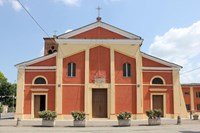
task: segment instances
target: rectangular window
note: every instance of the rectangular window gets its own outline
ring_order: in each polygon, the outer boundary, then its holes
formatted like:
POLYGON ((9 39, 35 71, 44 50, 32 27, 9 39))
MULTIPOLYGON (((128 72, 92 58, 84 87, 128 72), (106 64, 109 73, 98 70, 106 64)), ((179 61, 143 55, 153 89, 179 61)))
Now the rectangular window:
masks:
POLYGON ((189 95, 189 92, 184 92, 184 95, 189 95))
POLYGON ((124 63, 123 66, 123 76, 126 77, 131 77, 131 64, 127 63, 124 63))
POLYGON ((196 92, 196 98, 200 98, 200 92, 196 92))
POLYGON ((126 77, 126 64, 123 64, 123 76, 126 77))
POLYGON ((72 67, 71 69, 71 63, 69 63, 68 66, 68 76, 71 77, 71 71, 72 67))
POLYGON ((72 72, 72 76, 74 76, 75 78, 76 74, 76 64, 74 62, 72 72))
POLYGON ((186 108, 189 112, 190 108, 190 104, 186 104, 186 108))
POLYGON ((200 110, 200 104, 197 104, 197 110, 200 110))
POLYGON ((127 64, 127 74, 129 78, 131 75, 131 65, 129 64, 127 64))
POLYGON ((72 63, 68 63, 68 77, 75 77, 76 75, 76 64, 71 62, 72 63))

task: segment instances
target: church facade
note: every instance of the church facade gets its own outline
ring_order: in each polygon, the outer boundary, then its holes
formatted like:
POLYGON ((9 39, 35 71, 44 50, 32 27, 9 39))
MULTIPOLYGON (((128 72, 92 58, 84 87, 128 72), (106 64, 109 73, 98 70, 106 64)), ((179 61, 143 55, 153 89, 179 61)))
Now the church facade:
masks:
POLYGON ((45 44, 44 56, 28 61, 16 65, 18 70, 17 93, 16 118, 29 119, 38 118, 38 111, 45 110, 51 110, 56 111, 58 115, 58 119, 72 119, 71 114, 72 111, 85 111, 87 119, 98 118, 116 119, 116 115, 124 111, 130 111, 133 115, 133 119, 142 119, 146 118, 145 110, 154 109, 158 109, 162 110, 162 116, 168 118, 175 118, 179 115, 186 117, 188 116, 182 91, 179 78, 179 71, 182 67, 139 51, 142 45, 143 39, 138 36, 108 24, 101 21, 98 17, 96 22, 64 34, 50 38, 44 38, 45 44))

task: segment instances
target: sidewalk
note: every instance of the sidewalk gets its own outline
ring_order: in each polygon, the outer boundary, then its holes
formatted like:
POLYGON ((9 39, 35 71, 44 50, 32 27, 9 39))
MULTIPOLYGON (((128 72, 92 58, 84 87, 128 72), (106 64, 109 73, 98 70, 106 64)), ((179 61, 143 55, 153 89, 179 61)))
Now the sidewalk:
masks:
MULTIPOLYGON (((111 127, 119 125, 117 120, 101 119, 95 119, 93 120, 87 120, 86 122, 86 126, 89 127, 111 127)), ((41 126, 42 120, 40 119, 34 119, 32 120, 21 120, 21 125, 24 126, 41 126)), ((16 126, 17 122, 17 120, 15 119, 1 119, 0 122, 0 126, 16 126)), ((56 127, 60 127, 73 126, 73 121, 71 120, 56 120, 56 127)), ((177 120, 175 119, 167 119, 163 118, 162 120, 161 118, 161 125, 175 125, 177 124, 177 120)), ((148 124, 148 120, 132 120, 131 123, 132 126, 139 126, 144 125, 144 126, 148 124)), ((182 124, 195 124, 200 123, 200 120, 194 120, 186 119, 182 119, 181 125, 182 124)))

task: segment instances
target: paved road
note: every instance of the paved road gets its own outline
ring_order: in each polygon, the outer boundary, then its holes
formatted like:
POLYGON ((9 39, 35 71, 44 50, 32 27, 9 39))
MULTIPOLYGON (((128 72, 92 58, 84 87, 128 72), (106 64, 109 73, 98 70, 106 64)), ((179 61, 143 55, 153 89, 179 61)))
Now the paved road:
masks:
POLYGON ((11 126, 4 127, 0 127, 0 133, 78 133, 82 132, 87 133, 127 133, 131 132, 144 133, 200 133, 200 123, 195 123, 197 124, 190 124, 174 125, 170 125, 152 126, 140 126, 122 127, 87 127, 83 128, 67 127, 49 127, 51 128, 45 127, 9 127, 11 126))

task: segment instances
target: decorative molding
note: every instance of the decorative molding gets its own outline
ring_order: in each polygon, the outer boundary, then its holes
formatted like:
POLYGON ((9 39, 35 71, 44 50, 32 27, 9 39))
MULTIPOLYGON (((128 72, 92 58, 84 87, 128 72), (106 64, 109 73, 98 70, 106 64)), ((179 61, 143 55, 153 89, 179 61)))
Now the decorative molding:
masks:
POLYGON ((156 71, 148 70, 144 70, 141 72, 146 73, 150 73, 154 72, 152 73, 157 72, 168 73, 172 73, 172 71, 168 71, 160 70, 156 71))
POLYGON ((83 33, 92 29, 99 27, 106 29, 115 33, 117 33, 128 38, 133 39, 140 39, 142 38, 138 36, 131 33, 118 28, 103 22, 99 21, 94 23, 93 23, 77 29, 67 33, 62 34, 59 36, 57 37, 60 38, 67 38, 65 39, 72 37, 81 33, 83 33))
POLYGON ((154 84, 153 85, 151 84, 143 84, 143 86, 153 86, 164 87, 168 86, 169 88, 169 86, 173 87, 173 84, 166 84, 162 85, 156 84, 158 85, 154 84))
POLYGON ((32 88, 31 91, 36 92, 45 91, 49 91, 49 89, 44 89, 36 88, 32 88))
POLYGON ((35 91, 35 93, 32 93, 31 96, 31 117, 33 120, 34 116, 34 101, 35 103, 34 99, 35 97, 33 96, 38 95, 45 95, 45 109, 48 110, 48 93, 46 92, 40 93, 39 91, 39 93, 35 91))
POLYGON ((124 45, 129 44, 127 45, 141 44, 142 42, 142 40, 138 40, 124 39, 68 39, 62 38, 60 39, 55 39, 57 43, 62 44, 66 44, 64 45, 71 44, 122 44, 124 45))
POLYGON ((23 68, 26 66, 40 62, 54 57, 58 54, 57 53, 53 53, 53 54, 48 55, 37 58, 27 61, 20 63, 15 65, 15 67, 20 68, 22 67, 23 68))
POLYGON ((50 70, 48 69, 52 70, 50 69, 56 69, 56 66, 24 66, 25 69, 30 69, 34 70, 41 69, 45 69, 50 70))
POLYGON ((164 92, 162 93, 156 92, 152 93, 151 92, 150 97, 151 98, 150 103, 151 109, 153 109, 153 96, 158 95, 162 95, 163 97, 163 114, 165 118, 166 116, 166 110, 167 106, 166 99, 166 93, 164 92))
POLYGON ((154 88, 149 89, 150 91, 157 92, 166 92, 168 90, 166 89, 154 88))
POLYGON ((166 84, 165 80, 162 76, 158 75, 154 76, 153 76, 150 81, 150 84, 153 85, 165 85, 166 84), (160 78, 163 82, 163 84, 152 84, 153 79, 155 79, 156 78, 160 78))
POLYGON ((169 67, 142 67, 143 70, 162 70, 160 71, 165 70, 179 70, 179 68, 169 67))
POLYGON ((57 84, 25 84, 25 86, 55 86, 57 84))
POLYGON ((34 77, 32 81, 32 85, 36 85, 34 83, 37 78, 41 78, 45 79, 46 84, 36 84, 39 85, 47 85, 48 83, 48 81, 46 77, 42 75, 38 75, 34 77))
POLYGON ((155 57, 151 55, 149 55, 145 53, 141 52, 142 56, 143 57, 151 60, 159 63, 173 68, 173 70, 177 69, 175 70, 179 70, 183 67, 182 66, 169 62, 159 58, 155 57))
POLYGON ((46 70, 41 70, 37 69, 39 70, 24 70, 27 72, 56 72, 56 69, 46 70))

